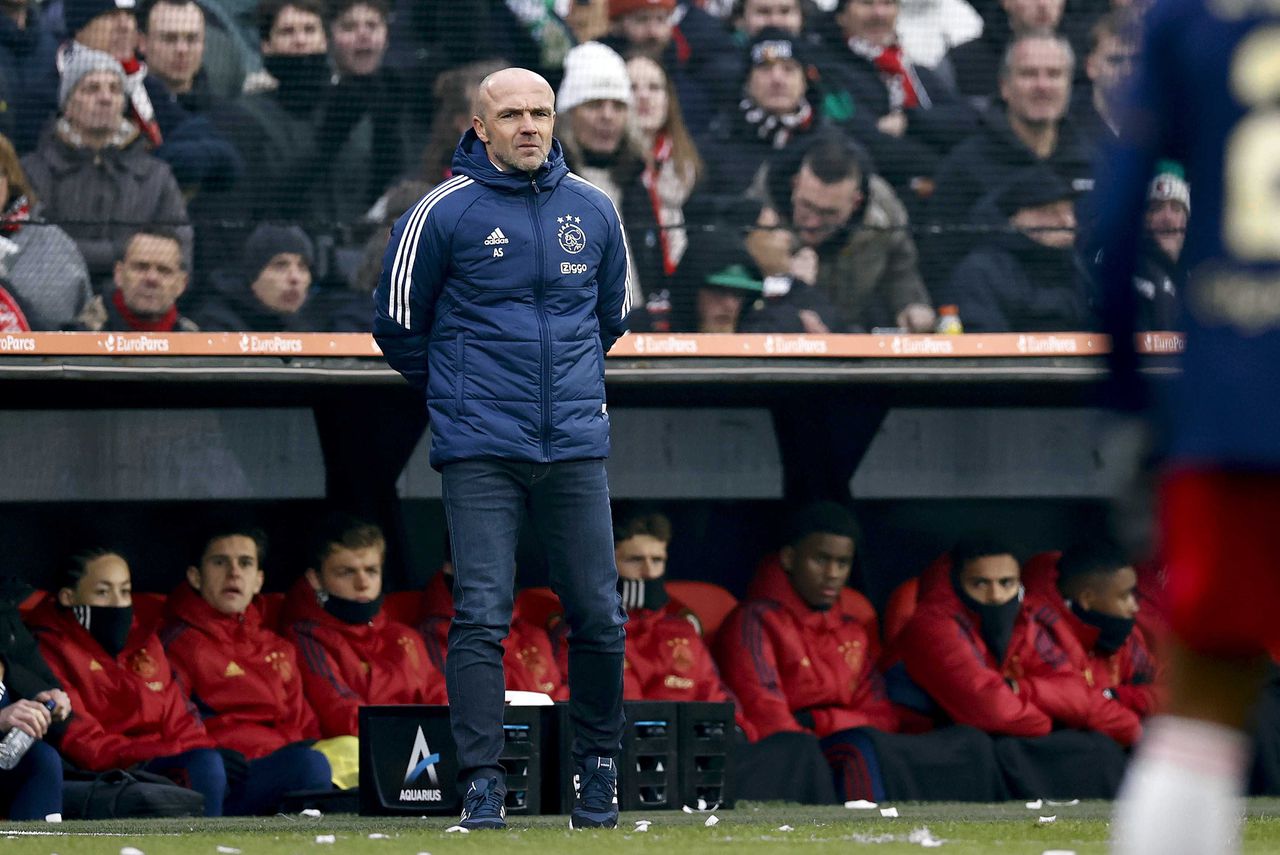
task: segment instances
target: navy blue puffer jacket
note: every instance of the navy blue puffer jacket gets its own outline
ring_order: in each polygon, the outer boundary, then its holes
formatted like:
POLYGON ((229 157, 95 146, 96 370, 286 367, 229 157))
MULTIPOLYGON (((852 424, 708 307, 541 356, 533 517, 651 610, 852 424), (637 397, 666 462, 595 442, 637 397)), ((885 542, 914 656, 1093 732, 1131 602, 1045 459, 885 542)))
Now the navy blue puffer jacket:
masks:
POLYGON ((624 330, 630 306, 630 262, 620 219, 607 195, 567 170, 558 141, 537 174, 501 172, 490 162, 482 142, 468 130, 453 157, 453 176, 424 197, 394 224, 375 296, 374 335, 388 363, 416 387, 425 388, 432 429, 431 465, 436 468, 460 460, 486 458, 531 462, 550 462, 607 457, 610 448, 604 386, 604 355, 624 330))

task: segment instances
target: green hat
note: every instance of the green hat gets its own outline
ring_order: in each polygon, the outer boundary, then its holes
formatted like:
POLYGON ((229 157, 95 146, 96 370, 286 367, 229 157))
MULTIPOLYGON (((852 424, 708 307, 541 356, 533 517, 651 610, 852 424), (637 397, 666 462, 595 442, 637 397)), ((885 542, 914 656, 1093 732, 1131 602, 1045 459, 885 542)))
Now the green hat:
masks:
POLYGON ((763 292, 763 281, 752 277, 746 266, 740 263, 735 263, 709 274, 705 280, 705 284, 747 291, 758 294, 763 292))
POLYGON ((1148 197, 1149 201, 1175 200, 1180 203, 1190 212, 1190 190, 1183 167, 1177 162, 1170 160, 1162 160, 1156 165, 1154 177, 1150 185, 1148 197))

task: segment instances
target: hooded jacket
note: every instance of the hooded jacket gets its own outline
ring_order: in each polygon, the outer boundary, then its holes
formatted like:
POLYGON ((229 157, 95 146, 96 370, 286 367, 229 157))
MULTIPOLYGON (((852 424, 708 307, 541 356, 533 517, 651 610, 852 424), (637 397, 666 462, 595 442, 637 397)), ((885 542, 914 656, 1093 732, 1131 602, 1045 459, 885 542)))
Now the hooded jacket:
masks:
POLYGON ((304 696, 303 682, 294 645, 262 626, 261 599, 257 597, 242 615, 226 615, 213 608, 185 580, 167 597, 165 623, 160 636, 176 675, 204 717, 205 727, 219 746, 234 749, 253 761, 292 743, 320 737, 319 721, 304 696))
POLYGON ((301 576, 286 594, 281 623, 300 654, 305 694, 319 718, 322 736, 358 735, 358 708, 362 705, 397 704, 447 704, 444 678, 429 658, 422 639, 414 629, 390 619, 382 609, 368 624, 348 624, 329 614, 321 605, 306 578, 301 576))
POLYGON ((467 131, 454 155, 453 177, 436 188, 395 222, 375 296, 374 335, 388 362, 414 386, 425 389, 432 428, 430 463, 437 468, 457 460, 492 458, 541 463, 608 457, 609 423, 605 408, 604 355, 624 332, 632 298, 628 252, 619 216, 606 194, 568 171, 558 142, 553 142, 547 161, 532 175, 497 170, 474 131, 467 131))
POLYGON ((1016 618, 1003 662, 997 662, 981 636, 979 617, 962 604, 952 584, 950 556, 943 556, 922 575, 918 608, 896 643, 911 679, 932 696, 956 723, 969 725, 995 735, 1033 737, 1048 734, 1056 724, 1071 728, 1101 731, 1123 745, 1132 745, 1142 733, 1138 717, 1130 710, 1104 696, 1100 687, 1091 687, 1078 666, 1085 654, 1054 606, 1033 594, 1026 596, 1016 618))
MULTIPOLYGON (((509 633, 503 641, 504 651, 503 663, 506 689, 544 693, 556 700, 568 700, 568 689, 563 677, 564 671, 558 666, 547 632, 516 614, 513 618, 509 633)), ((433 663, 440 672, 444 673, 448 649, 448 631, 455 612, 451 593, 445 581, 445 573, 437 573, 427 585, 423 595, 424 611, 418 627, 433 663)))
POLYGON ((883 681, 876 668, 879 651, 877 640, 860 621, 846 612, 839 601, 826 611, 816 610, 800 599, 779 563, 768 562, 759 570, 748 591, 748 599, 732 612, 717 634, 717 658, 726 682, 740 702, 744 715, 754 728, 753 739, 760 739, 779 732, 812 732, 821 738, 850 728, 870 726, 892 733, 898 729, 898 715, 885 693, 883 681), (808 728, 797 720, 798 715, 813 722, 808 728))
POLYGON ((158 636, 134 621, 123 650, 114 658, 75 620, 73 612, 58 605, 54 594, 47 594, 26 618, 44 657, 70 698, 73 713, 59 748, 73 764, 90 771, 106 771, 215 745, 175 677, 158 636))

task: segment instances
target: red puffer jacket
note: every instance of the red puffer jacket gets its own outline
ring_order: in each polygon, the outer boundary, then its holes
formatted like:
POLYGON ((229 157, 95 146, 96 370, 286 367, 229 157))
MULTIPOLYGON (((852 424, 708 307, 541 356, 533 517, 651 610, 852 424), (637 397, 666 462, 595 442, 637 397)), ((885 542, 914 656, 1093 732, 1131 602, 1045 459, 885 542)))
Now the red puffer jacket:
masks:
POLYGON ((1101 688, 1091 687, 1079 666, 1085 659, 1084 650, 1052 604, 1033 594, 1027 595, 1015 623, 1004 661, 997 663, 980 634, 978 617, 962 604, 951 583, 950 556, 943 556, 922 575, 918 609, 899 637, 898 648, 909 674, 957 723, 968 724, 993 734, 1032 737, 1046 734, 1057 724, 1072 728, 1101 731, 1126 746, 1136 741, 1141 733, 1141 722, 1133 711, 1103 696, 1101 688))
POLYGON ((885 694, 882 678, 876 669, 878 642, 862 623, 847 613, 839 602, 826 612, 813 609, 796 594, 780 565, 767 562, 756 575, 745 600, 728 618, 717 635, 716 655, 728 687, 735 693, 751 726, 747 734, 756 740, 783 731, 808 731, 824 736, 862 725, 892 732, 898 728, 898 715, 885 694), (796 714, 812 718, 813 728, 807 728, 796 720, 796 714))
POLYGON ((167 598, 165 623, 160 635, 176 675, 205 717, 205 727, 220 746, 237 750, 252 761, 294 742, 321 737, 319 721, 305 697, 295 645, 262 626, 260 598, 256 598, 243 615, 227 615, 215 610, 184 580, 167 598))
POLYGON ((113 658, 49 593, 26 618, 39 643, 41 652, 70 697, 73 713, 59 748, 73 764, 93 772, 123 767, 200 748, 216 746, 173 674, 164 650, 156 633, 141 629, 136 619, 121 654, 113 658))
MULTIPOLYGON (((568 700, 568 689, 554 656, 551 642, 546 631, 523 619, 517 614, 513 618, 509 634, 504 641, 503 663, 506 689, 516 691, 542 692, 557 700, 568 700)), ((448 649, 448 632, 454 613, 452 595, 446 583, 444 573, 437 573, 427 585, 423 595, 423 616, 417 627, 423 638, 432 661, 440 672, 444 673, 448 649)))
POLYGON ((323 610, 306 578, 301 576, 286 595, 282 624, 299 651, 306 696, 319 718, 322 735, 327 737, 358 734, 358 706, 386 704, 447 704, 445 680, 428 656, 421 636, 411 627, 391 620, 381 611, 368 623, 354 625, 343 622, 323 610))

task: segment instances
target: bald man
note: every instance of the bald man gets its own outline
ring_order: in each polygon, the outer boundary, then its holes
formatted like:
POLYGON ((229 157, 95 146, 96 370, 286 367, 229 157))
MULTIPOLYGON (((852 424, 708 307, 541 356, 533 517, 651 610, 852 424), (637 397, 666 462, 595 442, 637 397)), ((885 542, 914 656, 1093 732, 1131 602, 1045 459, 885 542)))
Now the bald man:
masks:
POLYGON ((619 216, 606 194, 569 171, 552 132, 556 114, 552 89, 540 75, 510 67, 487 77, 478 88, 476 115, 453 156, 452 177, 429 193, 394 224, 375 298, 374 334, 388 363, 425 394, 432 428, 430 463, 440 471, 453 560, 455 613, 449 635, 446 678, 464 798, 461 825, 469 829, 505 828, 505 781, 499 758, 503 745, 503 645, 512 617, 517 535, 526 514, 538 535, 570 628, 568 674, 577 792, 569 827, 616 827, 616 763, 621 741, 625 614, 618 595, 605 464, 609 451, 609 423, 605 401, 604 355, 624 332, 631 303, 631 266, 619 216))

